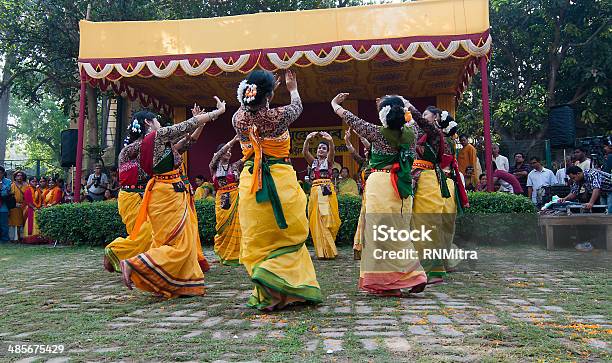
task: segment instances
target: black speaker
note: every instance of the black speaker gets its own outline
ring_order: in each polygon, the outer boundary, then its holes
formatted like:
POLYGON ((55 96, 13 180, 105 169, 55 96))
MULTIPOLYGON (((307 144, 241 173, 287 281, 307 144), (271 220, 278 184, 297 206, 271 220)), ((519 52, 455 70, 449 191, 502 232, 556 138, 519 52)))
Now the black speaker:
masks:
POLYGON ((549 114, 549 125, 548 134, 552 147, 567 147, 572 148, 574 145, 576 136, 575 117, 574 111, 570 106, 562 105, 562 106, 551 107, 549 114))
POLYGON ((71 167, 76 165, 76 156, 78 137, 78 129, 69 129, 61 132, 61 142, 60 161, 61 167, 71 167))

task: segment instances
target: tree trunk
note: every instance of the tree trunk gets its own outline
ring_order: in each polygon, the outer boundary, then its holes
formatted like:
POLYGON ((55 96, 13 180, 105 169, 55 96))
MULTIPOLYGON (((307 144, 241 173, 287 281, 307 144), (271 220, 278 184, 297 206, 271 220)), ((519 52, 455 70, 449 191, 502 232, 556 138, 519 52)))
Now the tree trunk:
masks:
MULTIPOLYGON (((98 129, 97 106, 97 89, 94 88, 88 85, 86 90, 87 108, 87 146, 92 147, 99 147, 98 136, 98 129)), ((95 162, 98 161, 94 158, 90 157, 89 158, 87 165, 88 170, 91 171, 95 162)))
POLYGON ((0 98, 0 163, 4 164, 6 153, 6 146, 8 135, 8 127, 7 125, 9 109, 10 90, 10 86, 8 83, 11 77, 11 69, 15 59, 12 54, 8 54, 5 59, 5 63, 2 72, 2 81, 1 85, 6 88, 1 97, 0 98))

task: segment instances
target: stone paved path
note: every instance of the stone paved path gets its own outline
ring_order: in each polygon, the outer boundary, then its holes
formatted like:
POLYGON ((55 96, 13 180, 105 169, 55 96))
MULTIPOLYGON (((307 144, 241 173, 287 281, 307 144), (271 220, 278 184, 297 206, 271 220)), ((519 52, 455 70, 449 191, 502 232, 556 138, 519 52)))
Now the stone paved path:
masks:
POLYGON ((610 274, 605 268, 611 261, 606 253, 588 256, 571 251, 548 252, 538 249, 483 249, 477 268, 462 266, 442 285, 429 288, 423 293, 401 298, 376 298, 359 292, 355 287, 359 265, 350 258, 350 250, 343 248, 339 260, 314 262, 326 300, 319 306, 298 307, 270 314, 246 308, 245 303, 251 288, 245 269, 214 265, 206 277, 208 291, 205 297, 163 301, 140 292, 124 290, 117 274, 108 274, 100 269, 102 249, 27 247, 0 247, 0 361, 41 362, 86 361, 288 361, 483 361, 581 360, 594 361, 609 359, 611 343, 610 274), (21 344, 64 345, 64 352, 55 354, 10 354, 7 347, 21 344))

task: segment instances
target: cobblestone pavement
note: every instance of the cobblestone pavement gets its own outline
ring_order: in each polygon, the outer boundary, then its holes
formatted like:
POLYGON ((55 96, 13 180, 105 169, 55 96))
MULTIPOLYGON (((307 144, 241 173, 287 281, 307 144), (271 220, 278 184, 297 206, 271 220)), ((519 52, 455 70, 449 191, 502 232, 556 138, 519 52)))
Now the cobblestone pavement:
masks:
POLYGON ((382 361, 527 361, 542 360, 601 361, 609 359, 612 328, 610 302, 610 255, 603 251, 583 254, 570 250, 548 252, 535 247, 480 248, 478 263, 460 265, 457 272, 451 274, 445 284, 429 288, 424 293, 398 298, 382 298, 365 295, 355 288, 359 269, 348 248, 342 248, 336 261, 314 261, 325 299, 322 305, 295 307, 282 312, 264 313, 244 307, 252 286, 244 269, 215 264, 206 277, 208 290, 205 297, 160 300, 138 291, 130 292, 121 285, 119 275, 106 273, 101 266, 102 249, 64 247, 58 248, 5 245, 0 247, 0 361, 41 362, 90 361, 382 361), (48 350, 59 344, 56 353, 28 354, 27 348, 43 344, 48 350), (26 353, 14 353, 17 345, 26 349, 26 353))

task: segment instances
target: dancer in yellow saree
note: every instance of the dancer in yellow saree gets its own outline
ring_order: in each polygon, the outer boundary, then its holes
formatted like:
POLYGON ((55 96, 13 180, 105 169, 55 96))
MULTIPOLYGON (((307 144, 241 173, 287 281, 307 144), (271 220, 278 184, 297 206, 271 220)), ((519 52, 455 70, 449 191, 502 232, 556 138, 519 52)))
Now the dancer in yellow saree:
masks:
MULTIPOLYGON (((413 162, 413 178, 416 183, 416 191, 413 210, 413 219, 415 227, 421 225, 432 229, 431 242, 420 241, 415 244, 421 255, 424 249, 451 250, 454 235, 456 213, 463 207, 469 206, 466 192, 459 173, 459 166, 444 137, 456 134, 457 125, 447 111, 443 111, 431 106, 422 114, 411 105, 407 105, 423 134, 417 142, 416 150, 418 159, 413 162)), ((440 283, 446 275, 445 261, 441 259, 423 259, 422 264, 428 275, 428 284, 440 283)))
POLYGON ((238 87, 238 99, 242 106, 233 116, 233 124, 240 138, 245 166, 240 176, 238 208, 242 233, 240 260, 247 270, 255 287, 247 306, 268 310, 280 309, 293 302, 321 303, 321 292, 309 253, 304 243, 308 235, 308 222, 306 218, 306 197, 298 183, 296 174, 288 159, 290 148, 290 138, 288 127, 300 115, 302 108, 294 72, 288 71, 285 76, 286 84, 291 96, 291 104, 283 107, 269 108, 268 104, 278 83, 269 71, 255 70, 238 87))
POLYGON ((209 113, 201 113, 188 120, 171 126, 161 127, 155 117, 151 119, 145 118, 142 128, 149 128, 153 131, 148 133, 140 144, 134 143, 127 146, 129 152, 139 156, 141 168, 152 177, 146 187, 142 203, 130 238, 135 239, 147 217, 152 227, 153 238, 150 249, 134 257, 119 262, 122 273, 122 278, 126 286, 131 289, 133 284, 138 288, 165 297, 204 295, 204 276, 198 260, 200 251, 197 218, 191 202, 191 196, 182 179, 180 169, 182 159, 176 148, 172 146, 172 141, 194 131, 200 126, 215 119, 225 111, 225 103, 217 99, 217 110, 209 113))
POLYGON ((337 252, 335 241, 341 223, 339 215, 337 195, 335 187, 331 179, 331 168, 334 162, 335 149, 333 139, 327 132, 312 132, 306 136, 302 152, 306 161, 311 167, 311 172, 314 176, 311 187, 308 205, 308 216, 310 232, 313 242, 317 259, 335 259, 337 252), (313 157, 309 150, 310 142, 315 136, 320 136, 324 139, 317 145, 317 158, 313 157))
POLYGON ((214 251, 222 264, 232 266, 239 266, 241 235, 241 230, 238 209, 238 186, 240 170, 243 164, 242 159, 230 164, 231 156, 231 149, 239 139, 238 134, 236 137, 226 144, 219 145, 209 165, 210 170, 215 188, 217 191, 215 202, 216 228, 217 233, 214 238, 214 251))
POLYGON ((418 258, 401 258, 396 254, 401 251, 417 251, 410 240, 376 238, 373 232, 376 227, 385 226, 401 229, 409 228, 410 224, 413 194, 412 188, 411 169, 414 152, 415 132, 413 128, 406 125, 406 111, 400 96, 385 96, 377 102, 380 120, 383 126, 378 126, 362 120, 340 105, 347 97, 348 93, 340 93, 331 102, 334 112, 340 117, 359 135, 367 139, 371 144, 370 163, 371 173, 368 177, 364 194, 365 212, 365 225, 360 267, 359 288, 369 293, 386 296, 401 296, 401 289, 409 288, 413 292, 421 292, 426 283, 426 276, 418 258))

